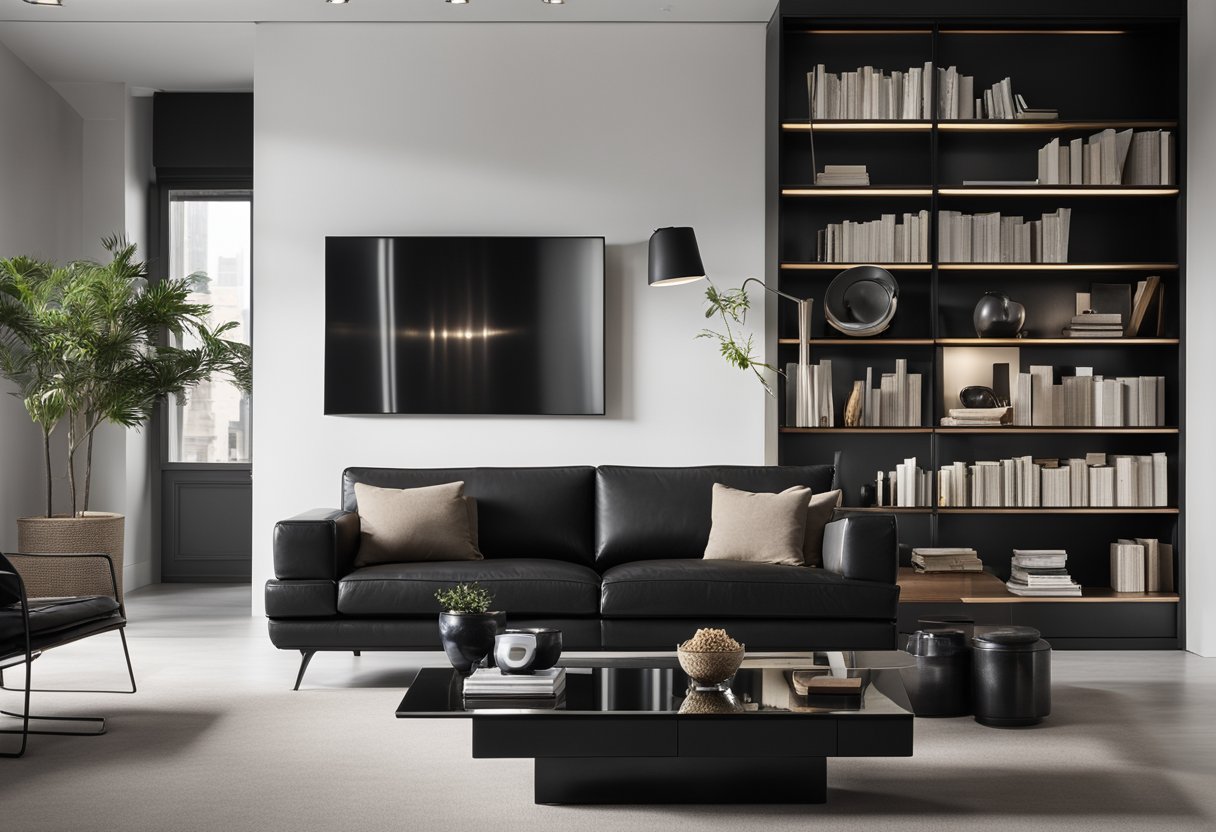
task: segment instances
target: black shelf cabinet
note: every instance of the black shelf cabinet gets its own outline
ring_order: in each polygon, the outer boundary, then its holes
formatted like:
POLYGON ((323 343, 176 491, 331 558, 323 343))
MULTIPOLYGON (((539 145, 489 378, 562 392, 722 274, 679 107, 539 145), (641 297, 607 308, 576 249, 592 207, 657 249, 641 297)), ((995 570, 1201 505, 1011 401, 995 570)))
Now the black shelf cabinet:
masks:
MULTIPOLYGON (((896 357, 909 359, 909 371, 923 373, 922 430, 797 430, 787 425, 782 381, 773 430, 780 463, 820 462, 840 450, 846 506, 857 506, 860 486, 909 457, 933 472, 946 463, 1023 456, 1071 458, 1094 452, 1168 455, 1169 508, 1140 511, 960 511, 931 507, 897 512, 901 542, 911 545, 975 546, 990 571, 1007 578, 1011 548, 1066 548, 1071 572, 1085 587, 1109 586, 1109 544, 1118 538, 1151 537, 1174 544, 1177 602, 1014 604, 1021 615, 1046 615, 1060 647, 1178 648, 1185 642, 1185 389, 1185 212, 1186 208, 1185 3, 1180 0, 998 0, 982 4, 960 0, 782 0, 769 32, 769 282, 786 292, 814 299, 811 361, 832 360, 837 426, 854 380, 893 370, 896 357), (1157 375, 1166 378, 1166 428, 1150 432, 1120 429, 955 431, 936 427, 958 391, 944 391, 947 351, 997 349, 1017 348, 1020 371, 1035 365, 1089 367, 1106 376, 1157 375), (940 121, 935 111, 920 122, 811 122, 806 75, 820 63, 834 73, 866 66, 899 71, 928 62, 974 76, 976 95, 1006 76, 1031 105, 1058 107, 1060 122, 940 121), (847 264, 816 264, 816 233, 830 223, 924 210, 930 215, 930 257, 926 265, 891 269, 900 283, 900 308, 889 331, 873 339, 849 339, 826 324, 821 303, 828 284, 847 264), (1171 184, 1155 188, 963 187, 968 180, 1034 180, 1039 149, 1053 139, 1085 138, 1106 128, 1171 129, 1176 162, 1171 184), (989 212, 1035 219, 1060 207, 1072 208, 1068 264, 958 264, 937 260, 937 211, 989 212), (1163 311, 1134 338, 1072 341, 1062 336, 1076 295, 1096 283, 1134 283, 1157 274, 1164 291, 1163 311), (977 339, 970 317, 976 301, 989 290, 1003 291, 1028 309, 1024 335, 1018 340, 977 339), (871 186, 839 193, 815 190, 813 173, 827 164, 867 164, 871 186), (1094 609, 1119 606, 1144 613, 1110 627, 1095 622, 1094 609)), ((773 354, 781 366, 797 360, 797 332, 792 305, 779 303, 773 354)))

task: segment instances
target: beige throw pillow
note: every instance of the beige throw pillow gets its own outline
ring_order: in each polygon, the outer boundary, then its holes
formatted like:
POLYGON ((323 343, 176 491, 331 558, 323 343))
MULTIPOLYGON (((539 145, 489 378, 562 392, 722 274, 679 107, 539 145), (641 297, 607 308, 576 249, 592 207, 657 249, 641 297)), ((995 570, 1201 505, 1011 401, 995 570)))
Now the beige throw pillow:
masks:
POLYGON ((808 505, 811 495, 810 488, 796 487, 780 493, 751 493, 715 483, 713 487, 710 536, 704 555, 704 559, 721 559, 794 566, 804 566, 804 547, 808 505))
POLYGON ((825 527, 831 521, 835 511, 842 504, 842 491, 839 489, 810 496, 807 514, 803 551, 805 566, 822 567, 822 550, 825 527))
POLYGON ((483 559, 476 542, 475 504, 463 495, 463 481, 434 486, 405 489, 383 488, 356 482, 355 493, 361 527, 360 544, 355 561, 355 567, 384 563, 483 559))

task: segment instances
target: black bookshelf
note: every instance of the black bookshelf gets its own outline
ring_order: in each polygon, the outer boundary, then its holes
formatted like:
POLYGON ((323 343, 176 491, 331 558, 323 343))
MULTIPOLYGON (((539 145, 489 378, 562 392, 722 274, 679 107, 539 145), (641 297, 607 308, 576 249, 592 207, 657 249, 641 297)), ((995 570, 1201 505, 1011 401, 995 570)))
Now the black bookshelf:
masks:
MULTIPOLYGON (((769 224, 767 281, 792 295, 814 298, 811 360, 832 359, 837 424, 854 380, 863 378, 867 365, 889 373, 898 357, 923 376, 923 428, 811 429, 786 426, 783 380, 770 436, 782 464, 814 463, 840 451, 846 506, 858 506, 860 486, 910 456, 931 472, 950 462, 1019 456, 1070 457, 1090 452, 1168 454, 1169 508, 1094 511, 926 508, 897 510, 901 542, 912 545, 975 546, 992 573, 1007 578, 1011 548, 1066 548, 1072 574, 1088 591, 1084 599, 1052 599, 1022 606, 1016 596, 980 604, 910 602, 901 613, 901 630, 914 629, 918 615, 969 614, 979 621, 1035 623, 1058 648, 1178 648, 1183 642, 1186 549, 1183 541, 1185 420, 1184 357, 1186 138, 1185 84, 1186 44, 1185 3, 1073 0, 992 2, 873 0, 783 0, 769 27, 768 163, 769 224), (1018 349, 1020 365, 1093 366, 1096 374, 1166 376, 1166 428, 1084 428, 960 429, 937 426, 948 405, 943 365, 952 350, 1018 349), (935 110, 924 121, 811 121, 806 76, 820 62, 832 73, 868 65, 891 72, 928 62, 975 76, 976 94, 1007 75, 1032 105, 1059 107, 1059 122, 939 121, 935 110), (924 210, 929 210, 931 259, 926 264, 887 264, 900 283, 900 307, 890 330, 875 338, 851 339, 829 328, 821 302, 829 282, 850 264, 817 263, 815 232, 830 223, 924 210), (1034 180, 1036 151, 1052 138, 1086 137, 1104 128, 1171 129, 1175 142, 1174 184, 1157 187, 1082 186, 964 187, 963 180, 1034 180), (995 211, 1031 218, 1063 206, 1073 208, 1068 264, 938 263, 936 242, 938 210, 995 211), (1061 338, 1076 294, 1095 282, 1134 283, 1148 275, 1160 275, 1165 299, 1162 329, 1151 337, 1100 340, 1061 338), (1174 544, 1177 593, 1133 598, 1109 591, 1109 543, 1120 537, 1154 537, 1174 544), (1024 339, 977 339, 970 318, 976 301, 987 290, 1003 290, 1028 308, 1024 339), (815 187, 815 164, 867 164, 870 187, 815 187)), ((780 365, 796 361, 798 349, 793 304, 779 304, 770 352, 780 365)))

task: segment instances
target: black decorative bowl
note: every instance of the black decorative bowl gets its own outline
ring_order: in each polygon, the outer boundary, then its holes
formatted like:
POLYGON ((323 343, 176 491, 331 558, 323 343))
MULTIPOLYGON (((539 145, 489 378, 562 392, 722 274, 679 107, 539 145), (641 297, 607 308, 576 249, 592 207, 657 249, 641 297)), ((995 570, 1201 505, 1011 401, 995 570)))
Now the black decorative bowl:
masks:
POLYGON ((897 308, 899 289, 894 276, 887 270, 875 265, 859 265, 843 271, 833 279, 826 292, 824 300, 825 318, 834 328, 847 335, 862 337, 880 334, 890 326, 897 308))
POLYGON ((561 655, 563 643, 561 630, 552 628, 521 628, 506 630, 495 638, 494 654, 497 666, 506 674, 525 674, 554 667, 561 655))

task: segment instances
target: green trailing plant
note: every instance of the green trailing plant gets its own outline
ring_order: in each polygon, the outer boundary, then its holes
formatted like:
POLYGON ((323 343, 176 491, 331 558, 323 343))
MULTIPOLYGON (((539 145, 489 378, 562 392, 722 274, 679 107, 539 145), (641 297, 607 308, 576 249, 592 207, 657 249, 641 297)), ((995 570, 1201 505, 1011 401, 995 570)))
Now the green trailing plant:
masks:
POLYGON ((76 261, 63 267, 23 256, 0 261, 0 375, 12 381, 30 417, 42 431, 47 484, 45 513, 52 514, 51 436, 60 426, 67 433, 67 475, 72 516, 89 508, 93 440, 96 429, 105 422, 132 428, 146 424, 156 405, 170 395, 183 396, 193 387, 215 375, 229 375, 245 394, 251 391, 251 354, 248 346, 222 337, 237 323, 209 326, 210 306, 189 300, 201 274, 149 284, 145 264, 136 259, 136 246, 114 236, 103 241, 110 262, 76 261), (164 332, 180 342, 188 337, 199 344, 188 349, 160 343, 164 332), (84 454, 83 499, 78 499, 77 454, 84 454))
POLYGON ((732 323, 737 327, 745 327, 747 313, 750 308, 750 300, 744 288, 720 290, 710 282, 705 293, 707 302, 705 317, 710 320, 716 316, 721 319, 725 333, 705 328, 696 337, 717 340, 721 354, 730 365, 738 369, 753 372, 769 395, 773 395, 773 388, 761 370, 780 373, 775 367, 760 360, 757 355, 753 336, 749 333, 743 341, 735 332, 732 323))
POLYGON ((434 595, 444 610, 454 613, 469 613, 480 614, 488 611, 493 602, 493 595, 477 583, 470 584, 458 584, 450 588, 438 590, 434 595))

